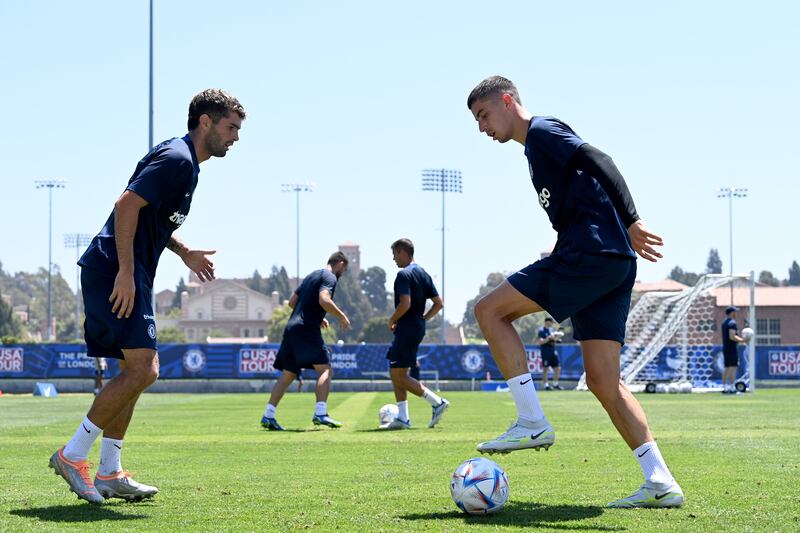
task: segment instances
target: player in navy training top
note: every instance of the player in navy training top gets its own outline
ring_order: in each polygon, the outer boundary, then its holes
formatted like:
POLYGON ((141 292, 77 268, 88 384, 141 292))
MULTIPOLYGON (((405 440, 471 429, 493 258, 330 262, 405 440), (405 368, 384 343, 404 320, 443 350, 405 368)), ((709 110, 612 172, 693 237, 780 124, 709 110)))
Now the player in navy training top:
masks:
POLYGON ((325 425, 331 427, 341 427, 341 423, 331 418, 327 411, 327 400, 329 393, 332 374, 328 349, 322 337, 321 328, 327 328, 329 324, 325 316, 328 312, 337 317, 342 331, 349 329, 350 325, 348 317, 332 300, 338 279, 347 270, 348 258, 340 250, 330 256, 325 268, 313 272, 306 277, 291 296, 288 304, 293 310, 283 334, 283 338, 273 366, 282 372, 272 391, 260 424, 266 429, 282 431, 284 428, 276 421, 276 412, 278 404, 291 383, 297 378, 304 368, 313 368, 318 374, 316 389, 316 397, 317 401, 312 422, 316 425, 325 425))
POLYGON ((733 305, 725 309, 726 317, 721 326, 722 347, 724 363, 724 369, 722 377, 723 393, 736 393, 735 383, 738 366, 738 343, 747 344, 746 340, 738 334, 739 330, 736 320, 736 313, 739 309, 733 305))
POLYGON ((443 302, 436 289, 431 278, 423 268, 414 262, 414 245, 409 239, 403 238, 394 242, 391 246, 394 261, 400 269, 394 283, 395 310, 389 319, 388 326, 395 336, 386 356, 389 361, 390 373, 399 414, 395 420, 381 426, 385 429, 410 429, 407 396, 408 391, 426 400, 432 406, 432 416, 428 428, 434 428, 450 404, 410 375, 409 370, 417 366, 417 355, 418 347, 425 335, 426 323, 443 309, 443 302), (426 304, 429 299, 433 302, 429 310, 425 311, 426 304))
POLYGON ((158 378, 157 334, 152 299, 153 283, 159 258, 165 248, 171 249, 204 282, 214 279, 214 266, 209 257, 215 251, 189 248, 172 234, 185 221, 198 180, 199 164, 212 157, 224 157, 237 138, 246 113, 236 98, 219 89, 208 89, 196 95, 189 105, 187 136, 166 140, 152 149, 139 163, 105 224, 80 259, 83 300, 85 304, 85 338, 89 356, 120 358, 120 372, 99 391, 88 413, 70 441, 50 458, 50 466, 65 479, 79 497, 94 503, 113 497, 136 501, 153 496, 159 489, 135 482, 121 466, 120 456, 123 440, 139 395, 158 378), (103 436, 99 469, 93 484, 88 472, 87 456, 92 445, 102 431, 103 436))
POLYGON ((513 140, 524 146, 529 172, 538 200, 558 235, 553 254, 519 270, 476 304, 474 313, 501 371, 508 382, 518 413, 518 421, 498 438, 479 444, 478 451, 491 453, 530 448, 549 448, 555 441, 555 432, 543 414, 527 364, 525 349, 511 322, 528 314, 545 311, 559 322, 571 317, 575 338, 581 342, 587 383, 640 463, 646 481, 633 496, 609 504, 613 507, 675 507, 683 504, 683 494, 667 467, 651 433, 640 404, 620 381, 620 356, 632 287, 636 277, 636 253, 651 262, 662 256, 654 247, 664 244, 661 238, 647 230, 637 213, 626 183, 609 156, 583 141, 567 124, 553 117, 533 116, 521 103, 516 86, 508 79, 496 75, 482 81, 470 94, 466 103, 482 132, 501 143, 513 140))
POLYGON ((546 317, 543 326, 537 331, 537 342, 540 346, 541 359, 542 363, 542 386, 543 390, 563 390, 559 383, 560 373, 560 362, 554 345, 558 342, 559 334, 555 329, 555 321, 550 317, 546 317), (549 368, 553 370, 553 385, 551 386, 548 381, 549 368))

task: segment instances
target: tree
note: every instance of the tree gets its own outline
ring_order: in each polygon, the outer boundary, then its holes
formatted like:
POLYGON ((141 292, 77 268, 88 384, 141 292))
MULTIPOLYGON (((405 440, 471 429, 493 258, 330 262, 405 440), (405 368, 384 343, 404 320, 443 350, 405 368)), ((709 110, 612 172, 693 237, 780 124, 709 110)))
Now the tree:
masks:
POLYGON ((773 286, 780 286, 781 284, 780 280, 775 277, 770 271, 762 271, 759 275, 758 282, 766 285, 773 286))
POLYGON ((363 291, 366 295, 370 303, 375 314, 382 314, 389 311, 389 305, 388 294, 386 288, 386 272, 380 267, 374 266, 360 272, 359 279, 363 291))
POLYGON ((274 292, 278 292, 280 301, 284 301, 290 298, 292 293, 289 281, 288 273, 284 267, 272 266, 271 273, 267 278, 262 277, 257 269, 252 276, 244 281, 247 287, 263 294, 270 295, 274 292))
POLYGON ((181 296, 183 292, 187 291, 187 287, 184 280, 182 276, 176 286, 175 293, 171 306, 171 309, 182 309, 182 303, 181 296))
POLYGON ((158 343, 177 344, 184 344, 188 342, 185 333, 180 328, 174 327, 166 327, 158 331, 158 343))
POLYGON ((717 249, 711 248, 707 262, 706 273, 717 274, 722 273, 722 263, 717 249))
POLYGON ((335 302, 349 318, 352 328, 346 331, 340 332, 341 338, 347 342, 352 342, 360 338, 362 330, 372 315, 372 307, 368 298, 361 289, 361 286, 351 272, 345 272, 339 279, 335 291, 335 302))
POLYGON ((368 320, 363 329, 360 336, 360 341, 368 343, 391 343, 393 339, 393 334, 388 327, 388 316, 374 316, 368 320))
POLYGON ((19 337, 21 332, 21 327, 13 313, 12 307, 3 297, 2 292, 0 292, 0 337, 19 337))
POLYGON ((694 286, 700 278, 700 275, 692 272, 686 271, 682 271, 684 270, 677 266, 672 269, 669 275, 669 278, 689 286, 694 286))
POLYGON ((488 275, 486 283, 479 288, 478 295, 467 302, 466 309, 464 314, 462 323, 466 337, 483 339, 483 337, 474 315, 474 310, 475 306, 480 299, 500 285, 504 281, 506 276, 503 273, 495 272, 488 275))
POLYGON ((789 275, 788 279, 786 283, 789 286, 800 286, 800 266, 797 261, 793 261, 791 266, 789 270, 789 275))

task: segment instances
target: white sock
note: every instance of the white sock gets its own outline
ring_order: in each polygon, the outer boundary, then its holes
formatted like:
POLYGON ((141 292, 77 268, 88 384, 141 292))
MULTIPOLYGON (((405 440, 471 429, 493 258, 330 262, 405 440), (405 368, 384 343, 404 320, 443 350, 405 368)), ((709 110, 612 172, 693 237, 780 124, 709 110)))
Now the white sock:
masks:
POLYGON ((75 433, 65 447, 63 453, 66 458, 72 461, 82 461, 87 459, 89 451, 95 441, 102 432, 102 429, 98 427, 86 417, 78 427, 75 433))
POLYGON ((324 401, 320 402, 316 402, 315 411, 315 415, 318 416, 322 416, 327 414, 327 403, 324 401))
POLYGON ((432 406, 437 406, 442 403, 442 398, 426 387, 422 385, 423 391, 423 398, 432 406))
POLYGON ((268 402, 265 409, 264 416, 268 418, 275 418, 276 411, 277 407, 269 403, 268 402))
POLYGON ((123 440, 114 439, 103 437, 101 441, 101 450, 100 461, 98 471, 99 475, 107 476, 122 470, 121 463, 121 451, 123 444, 123 440))
POLYGON ((398 412, 397 419, 404 421, 409 421, 408 405, 408 401, 403 401, 401 402, 397 402, 398 412))
POLYGON ((662 483, 670 483, 674 480, 661 454, 656 442, 646 442, 632 452, 638 461, 647 482, 662 483))
POLYGON ((528 372, 519 376, 506 380, 511 392, 517 409, 519 419, 530 422, 535 422, 544 418, 544 414, 539 401, 533 382, 532 377, 528 372))

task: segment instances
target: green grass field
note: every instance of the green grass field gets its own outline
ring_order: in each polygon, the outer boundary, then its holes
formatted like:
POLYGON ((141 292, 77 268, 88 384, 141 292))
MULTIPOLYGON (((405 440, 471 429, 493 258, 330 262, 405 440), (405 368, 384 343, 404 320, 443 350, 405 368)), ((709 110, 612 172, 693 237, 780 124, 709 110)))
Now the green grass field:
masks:
MULTIPOLYGON (((162 489, 153 501, 131 504, 116 500, 97 507, 78 500, 47 466, 49 455, 70 436, 91 403, 90 395, 63 395, 54 399, 14 396, 0 396, 0 531, 124 530, 147 531, 290 531, 294 530, 383 531, 518 531, 523 530, 628 531, 799 531, 800 522, 800 390, 763 390, 754 395, 639 395, 661 449, 687 496, 686 506, 676 510, 609 510, 604 503, 631 493, 642 481, 638 465, 591 394, 568 391, 540 394, 546 411, 557 432, 557 444, 547 452, 523 451, 493 458, 507 471, 510 481, 510 502, 496 515, 471 518, 457 511, 449 495, 450 474, 463 460, 476 456, 475 443, 502 432, 515 413, 511 396, 503 393, 449 393, 452 406, 437 429, 426 429, 430 409, 424 401, 412 397, 410 408, 414 430, 398 432, 377 431, 377 411, 392 400, 390 393, 332 393, 328 411, 347 425, 343 429, 312 429, 313 394, 286 394, 277 416, 289 432, 264 432, 258 425, 266 397, 252 394, 209 395, 151 394, 141 398, 123 453, 123 466, 135 472, 140 480, 162 489)), ((89 459, 99 461, 99 442, 89 459)))

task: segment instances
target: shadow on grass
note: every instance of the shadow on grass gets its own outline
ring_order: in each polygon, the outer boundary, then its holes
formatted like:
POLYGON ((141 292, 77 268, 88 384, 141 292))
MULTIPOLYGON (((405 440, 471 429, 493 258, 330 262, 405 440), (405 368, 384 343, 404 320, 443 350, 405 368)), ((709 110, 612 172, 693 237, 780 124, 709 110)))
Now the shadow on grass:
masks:
POLYGON ((624 527, 603 527, 595 525, 571 525, 564 522, 594 518, 601 516, 605 512, 603 508, 595 506, 560 505, 547 505, 531 502, 510 502, 496 514, 482 515, 469 515, 456 510, 445 512, 400 515, 399 518, 406 520, 432 520, 451 521, 453 528, 475 525, 500 525, 526 527, 536 527, 557 530, 592 531, 626 531, 624 527))
MULTIPOLYGON (((57 505, 46 507, 37 507, 11 510, 8 514, 26 518, 34 518, 46 522, 81 522, 139 520, 150 517, 147 515, 118 512, 115 508, 120 506, 129 504, 96 505, 87 503, 80 503, 75 505, 57 505)), ((137 507, 143 505, 137 503, 137 507)))
POLYGON ((356 430, 357 433, 375 433, 398 434, 402 434, 406 432, 419 430, 421 428, 412 427, 407 429, 396 429, 378 428, 364 429, 356 430))

